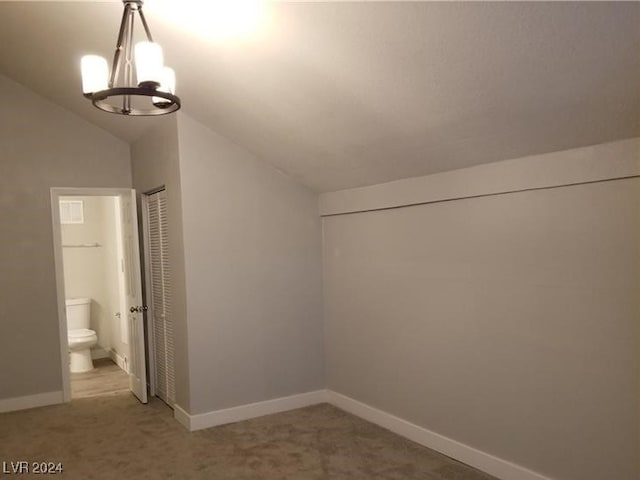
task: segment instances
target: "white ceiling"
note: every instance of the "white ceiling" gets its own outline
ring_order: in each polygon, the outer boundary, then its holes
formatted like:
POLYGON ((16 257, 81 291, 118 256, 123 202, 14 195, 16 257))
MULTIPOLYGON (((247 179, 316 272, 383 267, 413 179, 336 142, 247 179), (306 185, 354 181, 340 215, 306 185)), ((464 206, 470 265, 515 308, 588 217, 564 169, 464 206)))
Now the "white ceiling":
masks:
MULTIPOLYGON (((505 159, 610 141, 640 135, 640 3, 475 2, 471 3, 401 2, 303 2, 270 4, 268 24, 259 35, 240 41, 211 41, 178 27, 149 9, 147 16, 155 39, 164 46, 166 63, 175 68, 184 111, 318 192, 378 183, 505 159)), ((121 2, 48 2, 0 2, 0 72, 125 140, 134 141, 156 119, 120 117, 97 111, 80 93, 79 58, 86 53, 112 55, 122 10, 121 2)))

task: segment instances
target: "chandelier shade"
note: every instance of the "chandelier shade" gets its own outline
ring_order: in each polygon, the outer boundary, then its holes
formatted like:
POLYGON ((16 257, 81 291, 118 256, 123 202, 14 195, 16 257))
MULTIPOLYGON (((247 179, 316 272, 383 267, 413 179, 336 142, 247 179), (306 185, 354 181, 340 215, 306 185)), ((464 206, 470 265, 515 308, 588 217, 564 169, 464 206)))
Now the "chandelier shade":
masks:
POLYGON ((123 0, 124 10, 111 69, 104 58, 96 55, 86 55, 81 59, 82 88, 84 96, 92 101, 93 105, 106 112, 130 116, 161 115, 177 111, 181 107, 180 99, 175 94, 175 73, 171 68, 164 66, 163 54, 161 46, 154 42, 142 10, 142 0, 123 0), (134 31, 134 21, 137 13, 146 34, 146 40, 133 45, 134 31))
POLYGON ((160 86, 163 67, 163 53, 159 44, 152 42, 140 42, 135 45, 135 54, 136 74, 137 80, 139 85, 160 86))
POLYGON ((95 55, 85 55, 81 61, 82 81, 83 93, 90 93, 108 89, 108 79, 109 71, 107 61, 102 57, 95 55))

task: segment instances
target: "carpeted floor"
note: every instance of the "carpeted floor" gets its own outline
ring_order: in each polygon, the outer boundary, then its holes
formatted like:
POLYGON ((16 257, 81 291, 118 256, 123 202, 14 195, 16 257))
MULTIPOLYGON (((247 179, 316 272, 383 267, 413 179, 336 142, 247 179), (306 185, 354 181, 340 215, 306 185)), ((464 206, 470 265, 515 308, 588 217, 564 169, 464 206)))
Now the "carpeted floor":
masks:
MULTIPOLYGON (((173 419, 171 409, 155 398, 146 406, 141 405, 128 393, 80 399, 67 404, 9 413, 0 414, 0 473, 3 462, 62 462, 64 469, 63 478, 83 480, 100 479, 110 480, 127 479, 316 480, 324 479, 347 480, 405 479, 426 480, 489 480, 493 478, 326 404, 291 411, 191 433, 187 431, 173 419)), ((20 478, 42 478, 42 475, 21 475, 20 478)))

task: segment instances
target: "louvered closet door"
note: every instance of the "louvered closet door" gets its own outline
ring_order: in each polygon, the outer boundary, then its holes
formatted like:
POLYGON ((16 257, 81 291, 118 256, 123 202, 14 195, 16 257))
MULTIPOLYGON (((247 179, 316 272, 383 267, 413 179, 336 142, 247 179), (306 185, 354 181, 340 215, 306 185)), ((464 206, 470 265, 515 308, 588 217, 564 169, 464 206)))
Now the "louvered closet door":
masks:
POLYGON ((171 304, 171 290, 168 251, 168 236, 166 192, 162 190, 147 197, 147 211, 149 244, 150 280, 153 322, 152 331, 154 344, 155 378, 155 385, 156 395, 173 407, 175 400, 174 342, 174 334, 171 304))

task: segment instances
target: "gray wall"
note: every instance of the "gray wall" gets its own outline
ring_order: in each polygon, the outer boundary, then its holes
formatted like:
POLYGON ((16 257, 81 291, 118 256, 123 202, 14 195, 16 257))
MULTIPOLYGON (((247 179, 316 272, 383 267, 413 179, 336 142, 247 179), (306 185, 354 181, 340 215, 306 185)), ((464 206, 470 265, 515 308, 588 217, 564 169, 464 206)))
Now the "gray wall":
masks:
POLYGON ((62 385, 50 194, 50 187, 131 187, 129 146, 102 130, 38 96, 0 74, 0 224, 0 263, 2 271, 0 278, 0 317, 2 332, 0 336, 0 399, 62 390, 62 385))
POLYGON ((245 151, 181 113, 178 120, 188 312, 191 401, 188 412, 195 414, 324 388, 322 308, 322 268, 321 229, 317 209, 317 196, 245 151))
MULTIPOLYGON (((328 388, 473 447, 559 480, 638 479, 638 408, 638 322, 640 311, 640 179, 628 179, 585 185, 509 194, 323 218, 326 343, 328 388)), ((564 157, 555 158, 560 166, 564 157)), ((605 157, 600 162, 616 161, 605 157)))
POLYGON ((166 118, 157 119, 157 125, 133 144, 131 148, 133 183, 138 193, 138 204, 141 205, 140 196, 144 193, 165 186, 168 206, 167 217, 169 232, 169 255, 172 292, 172 306, 174 326, 175 346, 176 402, 183 407, 190 405, 189 388, 189 368, 187 350, 187 319, 182 216, 182 193, 180 179, 178 149, 177 118, 174 114, 166 118))

